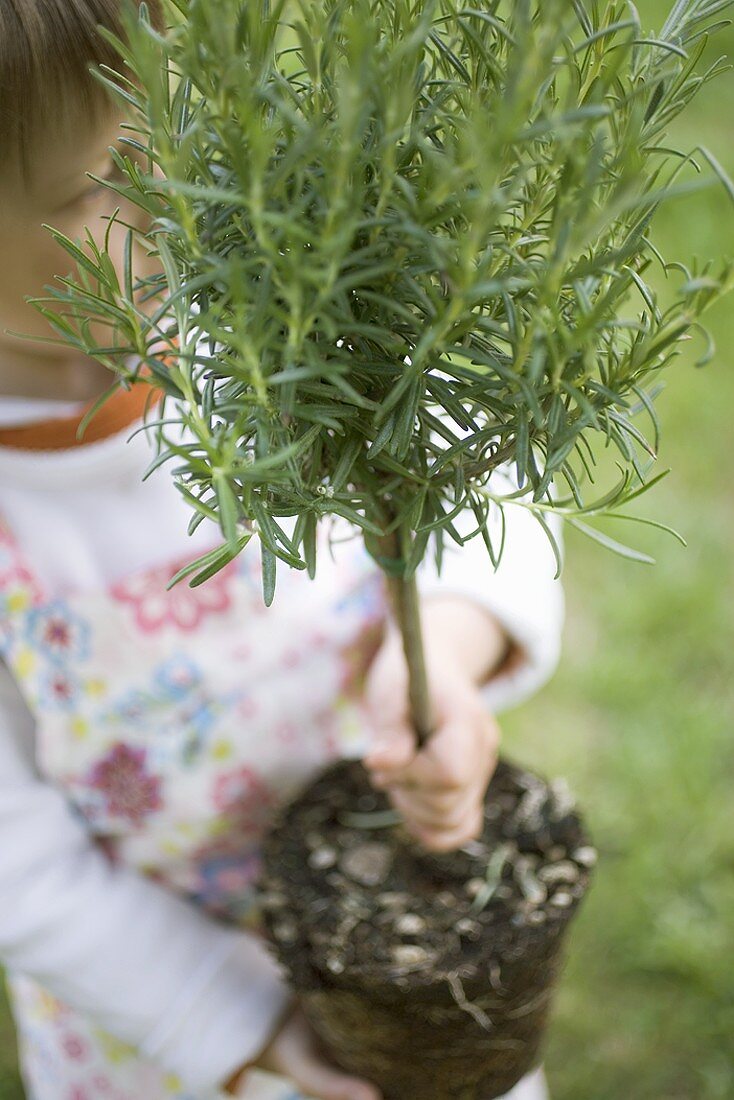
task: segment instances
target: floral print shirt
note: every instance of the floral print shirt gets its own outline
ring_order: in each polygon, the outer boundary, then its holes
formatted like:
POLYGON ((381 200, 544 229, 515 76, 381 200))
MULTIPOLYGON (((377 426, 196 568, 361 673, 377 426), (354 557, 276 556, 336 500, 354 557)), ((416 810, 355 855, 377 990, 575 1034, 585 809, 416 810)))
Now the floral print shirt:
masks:
MULTIPOLYGON (((257 936, 260 918, 253 900, 262 840, 277 808, 332 759, 361 755, 370 740, 361 700, 365 673, 380 641, 388 608, 385 581, 360 540, 338 522, 321 525, 317 578, 282 567, 272 608, 263 606, 258 547, 254 542, 211 581, 192 590, 183 582, 166 592, 167 581, 183 564, 222 540, 211 525, 186 535, 188 514, 165 469, 141 482, 153 452, 144 432, 129 440, 129 430, 75 451, 27 453, 0 446, 0 662, 19 697, 4 709, 0 688, 0 793, 0 903, 5 889, 13 900, 13 917, 0 915, 0 951, 8 964, 41 982, 64 1001, 196 1086, 214 1085, 258 1048, 288 995, 257 936), (44 939, 27 936, 39 906, 55 915, 58 898, 50 856, 39 872, 36 849, 77 869, 80 889, 72 889, 44 939), (63 949, 82 925, 93 931, 73 959, 63 949), (192 1011, 194 985, 207 1016, 192 1011), (33 794, 17 798, 19 783, 33 794)), ((488 702, 496 711, 520 701, 549 677, 557 661, 563 603, 544 536, 524 527, 519 511, 500 570, 493 574, 480 538, 447 556, 440 579, 426 561, 418 579, 422 593, 449 589, 485 603, 517 641, 521 659, 486 686, 488 702)))

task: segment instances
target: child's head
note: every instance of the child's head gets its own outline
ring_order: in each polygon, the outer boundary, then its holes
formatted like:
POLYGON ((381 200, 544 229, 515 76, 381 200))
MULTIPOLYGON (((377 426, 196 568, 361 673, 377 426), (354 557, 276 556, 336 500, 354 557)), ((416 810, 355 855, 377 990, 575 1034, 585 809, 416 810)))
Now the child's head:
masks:
MULTIPOLYGON (((85 223, 98 236, 103 216, 110 215, 120 202, 113 192, 96 186, 85 174, 88 170, 104 177, 115 169, 107 148, 118 143, 123 112, 89 71, 89 65, 107 64, 119 70, 120 58, 97 30, 99 24, 121 36, 120 15, 123 0, 0 0, 0 279, 0 392, 4 364, 16 379, 23 363, 42 360, 64 362, 74 353, 51 345, 18 341, 3 331, 7 329, 48 337, 49 329, 43 318, 23 300, 25 295, 41 294, 55 274, 70 271, 69 258, 41 225, 49 222, 73 239, 82 236, 85 223)), ((159 26, 163 20, 158 0, 147 0, 152 21, 159 26)), ((125 233, 117 229, 112 247, 121 251, 125 233)), ((132 221, 134 212, 121 209, 122 216, 132 221)))

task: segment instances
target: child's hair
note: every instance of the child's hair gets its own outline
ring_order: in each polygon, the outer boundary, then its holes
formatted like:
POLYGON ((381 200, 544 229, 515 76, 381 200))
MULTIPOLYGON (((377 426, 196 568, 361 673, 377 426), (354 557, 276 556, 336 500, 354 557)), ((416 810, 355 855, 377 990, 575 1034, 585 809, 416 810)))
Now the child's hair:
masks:
MULTIPOLYGON (((124 0, 0 0, 0 171, 15 167, 25 178, 28 170, 28 153, 43 137, 73 119, 79 119, 86 126, 101 119, 112 103, 103 84, 92 76, 89 65, 105 64, 119 70, 121 61, 115 49, 97 30, 99 24, 124 39, 120 16, 124 0)), ((160 29, 163 24, 162 0, 146 0, 152 25, 160 29)))

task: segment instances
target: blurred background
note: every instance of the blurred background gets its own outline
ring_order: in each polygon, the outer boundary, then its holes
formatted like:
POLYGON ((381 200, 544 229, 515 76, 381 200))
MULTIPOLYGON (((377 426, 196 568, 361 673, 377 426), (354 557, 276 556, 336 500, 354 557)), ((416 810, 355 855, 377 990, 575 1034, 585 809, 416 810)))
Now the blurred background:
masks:
MULTIPOLYGON (((689 543, 685 549, 669 535, 637 524, 608 520, 599 529, 656 557, 655 567, 621 559, 568 528, 564 580, 567 604, 564 652, 555 678, 531 701, 502 717, 505 754, 549 776, 565 775, 579 799, 600 855, 595 881, 570 937, 568 959, 545 1050, 552 1100, 734 1100, 734 476, 734 294, 707 320, 718 346, 715 361, 700 371, 693 366, 703 344, 677 360, 656 403, 663 428, 658 468, 673 471, 636 504, 635 513, 672 525, 689 543)), ((686 261, 734 254, 734 207, 721 186, 673 201, 659 216, 655 239, 664 256, 686 261)), ((728 73, 706 88, 671 132, 681 150, 705 143, 734 176, 734 74, 728 73)), ((16 1068, 14 1035, 0 985, 0 1100, 23 1100, 16 1068)), ((638 7, 646 31, 661 28, 673 0, 640 0, 638 7)), ((723 53, 734 59, 734 30, 728 29, 709 50, 709 61, 723 53)), ((650 439, 649 422, 637 421, 650 439)))

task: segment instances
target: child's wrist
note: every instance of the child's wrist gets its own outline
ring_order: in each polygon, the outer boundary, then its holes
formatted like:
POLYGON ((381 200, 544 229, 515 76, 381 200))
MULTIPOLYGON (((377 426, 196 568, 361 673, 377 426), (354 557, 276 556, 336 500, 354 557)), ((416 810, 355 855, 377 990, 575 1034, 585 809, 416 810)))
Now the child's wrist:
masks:
POLYGON ((425 644, 428 657, 432 654, 460 668, 476 686, 482 686, 498 673, 508 660, 514 648, 514 643, 503 627, 489 610, 469 597, 449 593, 437 594, 424 598, 421 607, 425 644))

